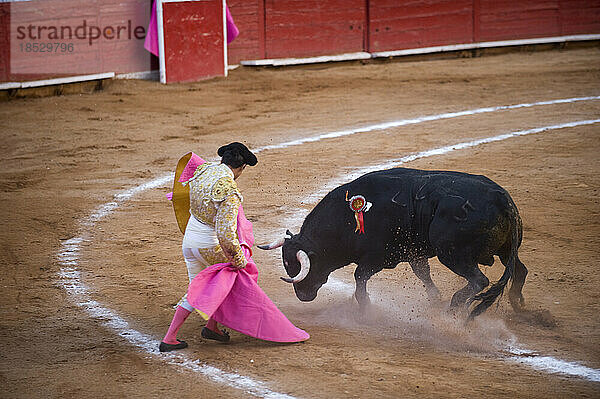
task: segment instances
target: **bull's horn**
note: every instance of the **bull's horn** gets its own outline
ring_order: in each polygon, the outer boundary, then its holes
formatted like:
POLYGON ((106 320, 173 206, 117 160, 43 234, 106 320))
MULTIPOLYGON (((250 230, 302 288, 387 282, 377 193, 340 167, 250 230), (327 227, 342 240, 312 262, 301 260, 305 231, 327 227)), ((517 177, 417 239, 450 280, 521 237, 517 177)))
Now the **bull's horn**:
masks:
POLYGON ((303 280, 308 274, 310 270, 310 260, 308 255, 302 250, 298 250, 296 257, 300 263, 301 269, 299 273, 296 277, 292 278, 286 277, 281 277, 282 280, 288 283, 297 283, 303 280))
POLYGON ((275 241, 270 244, 264 245, 258 245, 258 248, 265 250, 271 250, 280 247, 284 244, 285 240, 285 238, 281 238, 275 241))

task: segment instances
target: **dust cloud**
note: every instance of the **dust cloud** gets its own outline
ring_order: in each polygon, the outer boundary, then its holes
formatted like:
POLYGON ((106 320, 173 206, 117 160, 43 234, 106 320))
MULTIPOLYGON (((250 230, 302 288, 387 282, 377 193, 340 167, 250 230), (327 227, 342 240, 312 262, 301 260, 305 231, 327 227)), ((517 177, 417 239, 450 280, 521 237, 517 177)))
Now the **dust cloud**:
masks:
POLYGON ((467 324, 467 311, 450 309, 448 300, 435 302, 428 299, 421 285, 383 279, 371 282, 368 288, 371 304, 364 313, 360 311, 359 307, 353 296, 354 281, 340 278, 342 271, 336 271, 319 293, 317 300, 312 305, 309 314, 315 324, 357 331, 398 340, 410 340, 430 345, 439 349, 484 354, 495 353, 517 346, 515 336, 494 312, 496 304, 489 308, 487 312, 467 324))

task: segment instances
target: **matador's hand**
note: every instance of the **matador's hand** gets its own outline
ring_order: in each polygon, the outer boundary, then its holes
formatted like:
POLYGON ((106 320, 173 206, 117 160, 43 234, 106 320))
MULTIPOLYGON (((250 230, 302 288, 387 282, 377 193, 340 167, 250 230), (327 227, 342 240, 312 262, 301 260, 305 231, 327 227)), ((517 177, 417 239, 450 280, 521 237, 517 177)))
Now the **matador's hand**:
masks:
POLYGON ((233 269, 239 270, 244 269, 247 265, 247 263, 242 265, 240 264, 237 265, 233 262, 231 262, 231 266, 229 266, 233 269))

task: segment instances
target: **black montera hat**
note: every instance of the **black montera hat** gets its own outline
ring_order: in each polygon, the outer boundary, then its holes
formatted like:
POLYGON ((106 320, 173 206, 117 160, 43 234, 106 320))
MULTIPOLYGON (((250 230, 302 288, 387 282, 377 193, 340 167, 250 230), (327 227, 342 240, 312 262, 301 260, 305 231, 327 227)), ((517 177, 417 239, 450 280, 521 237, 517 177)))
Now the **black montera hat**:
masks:
POLYGON ((231 151, 239 153, 244 159, 244 163, 254 167, 257 163, 257 159, 255 155, 243 144, 238 142, 234 142, 227 145, 220 147, 217 152, 218 156, 223 156, 226 152, 231 151))

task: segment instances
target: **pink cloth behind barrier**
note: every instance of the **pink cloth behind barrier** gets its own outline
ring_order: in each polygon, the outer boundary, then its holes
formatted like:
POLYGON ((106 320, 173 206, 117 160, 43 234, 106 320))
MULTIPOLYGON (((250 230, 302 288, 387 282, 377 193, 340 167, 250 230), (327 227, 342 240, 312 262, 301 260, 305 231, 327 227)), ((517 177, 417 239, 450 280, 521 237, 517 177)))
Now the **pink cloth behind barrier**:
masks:
POLYGON ((227 44, 230 44, 239 34, 239 30, 235 24, 234 20, 233 19, 227 6, 226 7, 226 16, 227 38, 227 44))
MULTIPOLYGON (((144 44, 145 48, 154 55, 159 56, 158 43, 158 32, 156 8, 156 0, 155 0, 152 6, 151 18, 149 24, 144 44)), ((239 30, 235 24, 227 6, 226 7, 226 17, 227 39, 228 44, 232 42, 239 34, 239 30)))
POLYGON ((156 56, 159 56, 158 43, 158 29, 157 25, 156 4, 156 0, 153 1, 152 7, 151 16, 145 39, 144 46, 146 50, 147 50, 156 56))
MULTIPOLYGON (((268 297, 257 284, 258 274, 258 269, 251 257, 254 240, 252 223, 245 216, 243 208, 240 204, 237 221, 238 225, 237 229, 238 237, 248 263, 246 267, 240 270, 233 268, 231 263, 223 263, 212 265, 198 274, 189 285, 187 299, 192 306, 223 325, 247 335, 264 340, 278 342, 299 342, 309 339, 309 334, 293 325, 268 297)), ((199 165, 205 162, 201 157, 193 153, 178 181, 183 182, 190 179, 199 165)))

